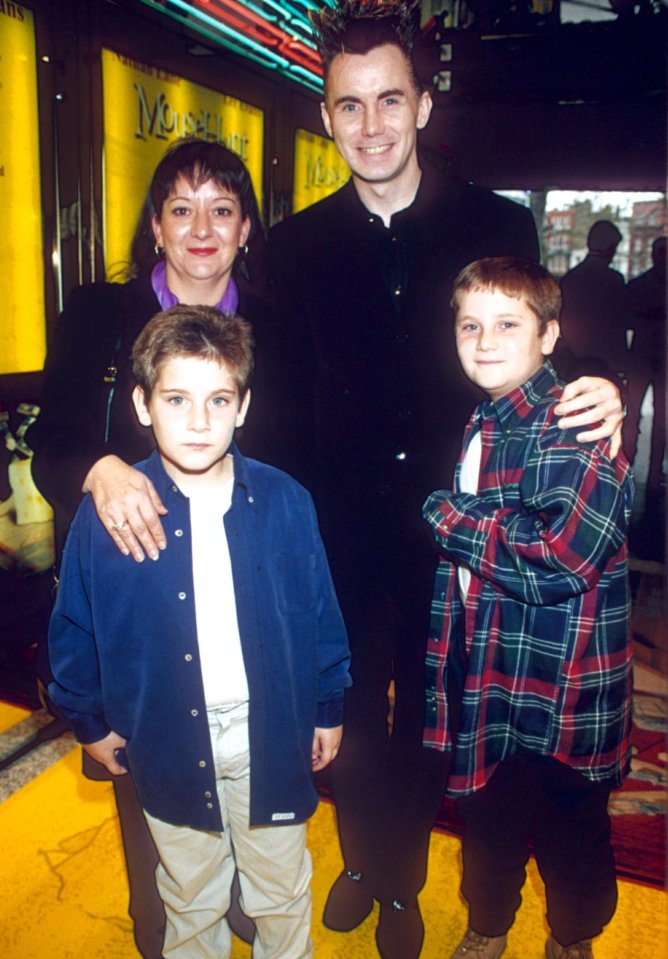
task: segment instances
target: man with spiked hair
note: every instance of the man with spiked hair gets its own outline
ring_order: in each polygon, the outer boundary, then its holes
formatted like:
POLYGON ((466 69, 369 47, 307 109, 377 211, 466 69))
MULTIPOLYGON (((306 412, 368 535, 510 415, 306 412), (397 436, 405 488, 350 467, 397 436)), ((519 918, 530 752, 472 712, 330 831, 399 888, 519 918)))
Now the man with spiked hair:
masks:
MULTIPOLYGON (((435 556, 420 515, 424 497, 450 475, 472 398, 459 369, 448 333, 447 306, 452 280, 466 263, 487 255, 519 255, 537 261, 538 245, 531 212, 475 185, 450 178, 423 162, 417 151, 417 134, 429 121, 433 99, 419 81, 412 53, 419 23, 419 1, 339 0, 335 7, 324 7, 312 16, 325 71, 324 125, 353 173, 341 190, 271 229, 268 250, 271 281, 313 348, 311 375, 317 421, 314 443, 315 476, 310 478, 352 646, 354 684, 346 701, 346 740, 331 773, 344 866, 329 895, 323 920, 328 927, 346 932, 364 921, 377 898, 381 906, 376 941, 382 959, 417 959, 425 933, 416 897, 425 882, 429 834, 443 795, 448 759, 421 746, 424 706, 424 658, 435 556), (392 681, 394 696, 390 723, 388 693, 392 681)), ((610 435, 620 422, 620 396, 604 381, 588 379, 566 387, 561 413, 594 407, 566 421, 566 425, 605 424, 588 436, 610 435)))

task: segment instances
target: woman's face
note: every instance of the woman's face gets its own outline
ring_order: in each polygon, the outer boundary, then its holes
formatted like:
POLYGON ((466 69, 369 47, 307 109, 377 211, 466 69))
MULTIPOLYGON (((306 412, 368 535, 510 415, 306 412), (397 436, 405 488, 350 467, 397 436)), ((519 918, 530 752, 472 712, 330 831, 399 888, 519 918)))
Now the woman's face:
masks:
MULTIPOLYGON (((157 244, 164 248, 168 285, 181 301, 188 302, 191 296, 202 296, 203 287, 225 291, 239 247, 245 245, 250 229, 250 219, 242 217, 240 202, 237 196, 211 179, 194 189, 184 177, 179 177, 169 195, 164 201, 160 215, 153 218, 153 229, 157 244)), ((200 298, 194 302, 206 302, 200 298)))

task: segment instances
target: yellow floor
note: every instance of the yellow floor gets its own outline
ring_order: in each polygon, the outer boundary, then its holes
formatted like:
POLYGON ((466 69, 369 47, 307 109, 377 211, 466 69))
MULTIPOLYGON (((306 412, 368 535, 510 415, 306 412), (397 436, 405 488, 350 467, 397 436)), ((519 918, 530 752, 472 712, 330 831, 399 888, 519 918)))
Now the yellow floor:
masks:
POLYGON ((0 733, 6 730, 16 723, 30 715, 29 711, 21 707, 12 705, 0 700, 0 733))
MULTIPOLYGON (((71 752, 0 805, 0 887, 3 891, 0 918, 0 959, 137 959, 126 910, 126 891, 119 835, 110 786, 82 779, 78 748, 71 752)), ((622 882, 617 916, 597 944, 596 959, 668 959, 668 898, 663 891, 622 882)), ((332 806, 322 803, 310 826, 310 843, 314 860, 314 940, 317 959, 372 959, 377 955, 373 939, 375 911, 354 934, 337 934, 324 929, 320 922, 325 896, 341 865, 332 806)), ((458 894, 459 842, 436 832, 432 838, 429 878, 420 900, 427 930, 421 959, 446 959, 459 939, 466 920, 465 908, 458 894)), ((546 936, 540 880, 532 863, 521 909, 503 959, 541 959, 546 936)), ((25 711, 0 703, 0 730, 25 717, 25 711)), ((232 959, 249 959, 250 948, 235 940, 232 959)))

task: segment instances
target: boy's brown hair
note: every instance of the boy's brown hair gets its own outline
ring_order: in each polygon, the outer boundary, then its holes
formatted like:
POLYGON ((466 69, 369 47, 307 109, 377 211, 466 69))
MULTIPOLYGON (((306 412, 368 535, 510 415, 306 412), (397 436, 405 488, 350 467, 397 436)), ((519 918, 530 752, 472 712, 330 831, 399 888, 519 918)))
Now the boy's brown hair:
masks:
POLYGON ((504 257, 488 257, 471 262, 461 270, 454 282, 451 303, 456 315, 460 305, 462 294, 477 290, 500 290, 508 296, 519 299, 523 299, 539 321, 538 331, 540 336, 544 333, 549 322, 553 320, 558 321, 562 303, 560 288, 557 282, 545 268, 531 261, 518 257, 508 256, 504 257))
POLYGON ((235 380, 241 403, 250 385, 254 367, 252 330, 250 324, 239 315, 223 314, 214 307, 179 304, 154 316, 146 325, 134 343, 132 354, 132 373, 147 402, 159 377, 161 365, 174 357, 194 357, 224 365, 235 380))

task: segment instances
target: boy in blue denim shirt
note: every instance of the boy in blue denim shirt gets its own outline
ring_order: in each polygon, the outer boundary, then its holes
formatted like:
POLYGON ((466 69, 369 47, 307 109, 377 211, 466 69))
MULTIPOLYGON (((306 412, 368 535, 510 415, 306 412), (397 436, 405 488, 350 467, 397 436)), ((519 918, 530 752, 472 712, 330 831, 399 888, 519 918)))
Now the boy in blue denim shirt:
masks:
POLYGON ((242 455, 232 441, 248 410, 253 359, 250 326, 239 317, 225 317, 213 308, 180 305, 155 316, 133 346, 134 402, 140 424, 153 429, 158 450, 137 467, 150 478, 168 511, 163 521, 168 543, 158 562, 129 563, 106 533, 87 495, 76 514, 65 549, 59 591, 49 631, 49 648, 54 681, 49 690, 87 752, 116 775, 129 768, 160 856, 157 881, 167 914, 164 955, 169 959, 229 956, 231 941, 225 917, 236 860, 244 909, 258 927, 252 953, 256 959, 299 959, 310 956, 311 866, 304 823, 318 805, 311 772, 324 768, 337 754, 342 732, 343 689, 350 684, 348 643, 310 496, 288 475, 242 455))

